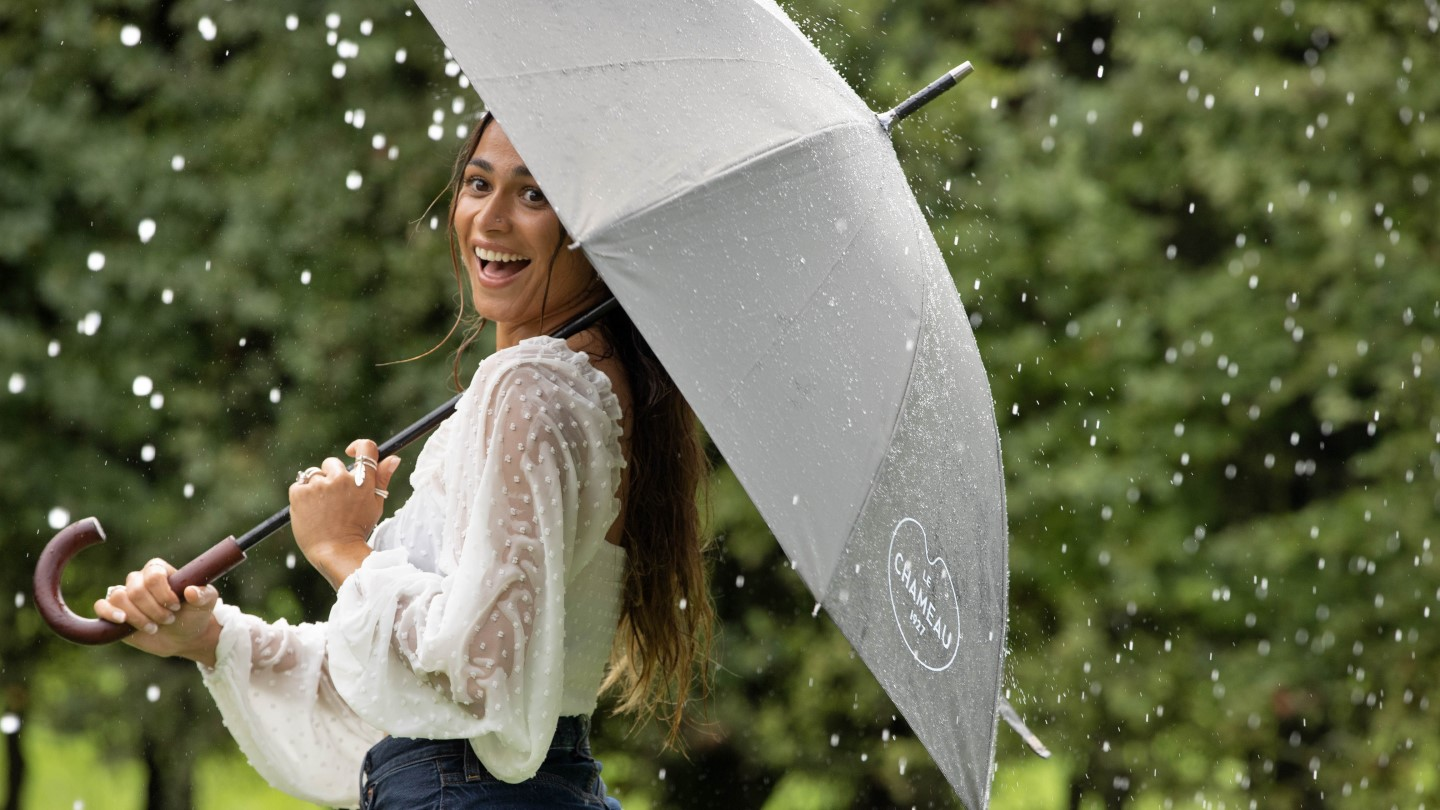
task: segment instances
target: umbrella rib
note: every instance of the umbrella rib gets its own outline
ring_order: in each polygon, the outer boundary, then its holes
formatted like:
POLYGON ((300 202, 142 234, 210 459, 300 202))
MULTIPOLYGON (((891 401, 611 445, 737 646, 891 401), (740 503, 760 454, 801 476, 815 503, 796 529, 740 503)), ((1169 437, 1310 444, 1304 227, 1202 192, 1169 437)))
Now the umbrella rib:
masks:
POLYGON ((661 57, 565 66, 525 71, 509 71, 481 76, 476 79, 472 79, 472 83, 479 81, 509 80, 557 74, 566 74, 584 71, 596 71, 608 68, 618 68, 687 62, 727 62, 760 64, 797 73, 801 72, 792 66, 784 63, 736 57, 717 56, 713 57, 691 56, 679 56, 675 57, 661 57))
MULTIPOLYGON (((608 230, 617 228, 656 209, 669 205, 698 188, 743 170, 750 165, 765 158, 836 130, 848 127, 862 127, 869 123, 878 126, 873 118, 864 122, 850 120, 838 122, 775 145, 762 151, 750 154, 724 166, 714 173, 707 175, 702 183, 690 185, 674 191, 664 197, 654 200, 632 211, 622 214, 598 227, 594 230, 608 230)), ((576 239, 577 243, 584 240, 576 239)))

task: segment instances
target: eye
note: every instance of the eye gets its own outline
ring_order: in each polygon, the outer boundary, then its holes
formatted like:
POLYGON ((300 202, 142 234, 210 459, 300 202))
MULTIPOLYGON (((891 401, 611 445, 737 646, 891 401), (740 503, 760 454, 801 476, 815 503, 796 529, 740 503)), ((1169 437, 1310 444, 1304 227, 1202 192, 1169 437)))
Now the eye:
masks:
POLYGON ((525 202, 537 205, 542 205, 548 202, 547 198, 540 189, 533 187, 528 187, 522 193, 522 198, 525 202))
POLYGON ((474 193, 481 193, 489 190, 489 183, 482 177, 477 175, 466 178, 464 185, 466 189, 474 193))

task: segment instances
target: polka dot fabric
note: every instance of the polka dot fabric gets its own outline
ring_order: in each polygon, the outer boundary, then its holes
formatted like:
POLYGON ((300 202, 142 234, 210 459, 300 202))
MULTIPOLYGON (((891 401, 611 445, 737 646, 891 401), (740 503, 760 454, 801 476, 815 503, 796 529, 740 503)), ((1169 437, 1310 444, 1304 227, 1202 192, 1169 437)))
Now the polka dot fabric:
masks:
POLYGON ((357 775, 364 752, 382 735, 469 740, 490 773, 512 783, 531 777, 543 761, 559 716, 592 714, 616 626, 626 553, 603 539, 619 512, 616 494, 622 470, 619 405, 607 378, 557 338, 534 338, 485 359, 453 416, 428 440, 411 474, 414 496, 370 538, 375 550, 340 589, 327 623, 301 625, 267 624, 227 606, 216 610, 224 625, 217 667, 203 673, 232 733, 257 769, 279 788, 320 804, 355 807, 357 775))

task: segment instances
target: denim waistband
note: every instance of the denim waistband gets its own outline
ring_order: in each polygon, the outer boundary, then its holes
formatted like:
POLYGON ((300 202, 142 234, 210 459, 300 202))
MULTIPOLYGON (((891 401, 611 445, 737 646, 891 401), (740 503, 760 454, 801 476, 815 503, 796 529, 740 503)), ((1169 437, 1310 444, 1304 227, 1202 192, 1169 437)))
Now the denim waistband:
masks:
MULTIPOLYGON (((395 737, 387 736, 371 748, 366 758, 367 764, 378 768, 383 766, 387 770, 417 761, 455 754, 474 756, 467 739, 428 739, 395 737)), ((550 753, 582 750, 588 754, 588 740, 590 721, 589 716, 568 716, 559 718, 549 749, 550 753)))

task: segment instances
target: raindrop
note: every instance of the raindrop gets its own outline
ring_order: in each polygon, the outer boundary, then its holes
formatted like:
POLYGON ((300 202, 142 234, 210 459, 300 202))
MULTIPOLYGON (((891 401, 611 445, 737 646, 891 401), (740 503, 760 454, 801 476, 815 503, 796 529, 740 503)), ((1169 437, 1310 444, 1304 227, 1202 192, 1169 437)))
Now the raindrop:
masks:
POLYGON ((138 236, 142 244, 148 243, 153 237, 156 231, 156 224, 153 219, 146 218, 140 221, 137 230, 138 236))
POLYGON ((373 21, 369 19, 365 19, 360 23, 359 30, 363 36, 370 36, 373 32, 373 21))
POLYGON ((736 576, 735 585, 736 588, 743 588, 745 583, 745 578, 743 574, 741 574, 736 576))
POLYGON ((16 372, 10 376, 8 383, 8 389, 10 393, 18 395, 23 392, 26 386, 26 379, 23 374, 16 372))
POLYGON ((198 22, 197 27, 203 39, 207 41, 213 41, 216 37, 218 32, 215 24, 211 18, 207 16, 202 16, 198 22))
POLYGON ((833 733, 830 737, 830 744, 832 748, 838 747, 840 738, 838 733, 833 733))
POLYGON ((297 561, 296 556, 293 552, 287 553, 285 561, 285 567, 292 570, 295 568, 297 561))
POLYGON ((444 70, 447 77, 454 77, 460 74, 460 67, 457 62, 451 61, 446 63, 444 70))
POLYGON ((1144 127, 1142 122, 1137 120, 1132 125, 1132 136, 1139 137, 1143 132, 1144 127))
POLYGON ((373 150, 380 150, 385 148, 386 144, 386 138, 382 133, 377 133, 372 138, 371 144, 373 150))
POLYGON ((327 28, 332 30, 337 28, 340 25, 341 19, 339 14, 333 12, 326 15, 325 22, 327 28))
POLYGON ((187 482, 182 489, 182 494, 185 499, 189 499, 193 498, 195 489, 192 483, 187 482))
POLYGON ((351 190, 358 190, 362 185, 363 179, 360 173, 352 170, 347 176, 346 181, 347 188, 351 190))
POLYGON ((666 768, 661 768, 658 773, 658 779, 663 782, 666 778, 666 768))
POLYGON ((285 24, 286 29, 290 31, 294 31, 298 29, 299 20, 295 14, 286 15, 285 24))
POLYGON ((174 300, 174 294, 173 289, 167 288, 162 291, 161 298, 163 304, 170 305, 174 300))
POLYGON ((16 593, 15 600, 14 600, 16 609, 22 609, 26 602, 26 597, 25 592, 21 591, 16 593))
POLYGON ((11 713, 7 713, 0 717, 0 732, 8 736, 16 734, 19 730, 22 724, 21 720, 18 715, 11 713))
POLYGON ((58 340, 51 340, 47 347, 47 355, 52 358, 58 356, 61 350, 60 344, 58 340))
POLYGON ((141 40, 141 31, 137 26, 131 25, 126 25, 121 29, 120 36, 121 43, 127 47, 132 47, 139 44, 141 40))
POLYGON ((150 395, 154 388, 152 379, 145 375, 138 375, 132 383, 132 393, 136 396, 144 397, 150 395))
POLYGON ((792 497, 792 505, 798 505, 799 501, 799 495, 795 493, 792 497))
POLYGON ((164 402, 164 395, 157 392, 149 397, 149 405, 154 410, 159 410, 163 408, 164 402))
POLYGON ((333 78, 340 79, 344 77, 346 73, 346 65, 341 61, 336 61, 332 67, 331 71, 333 78))
POLYGON ((141 460, 148 463, 154 461, 156 454, 155 446, 147 443, 142 447, 140 452, 141 460))
POLYGON ((87 258, 87 266, 90 271, 100 271, 104 267, 106 260, 105 255, 98 251, 92 251, 87 258))
POLYGON ((338 56, 342 59, 352 59, 358 56, 358 44, 346 39, 340 39, 336 46, 338 56))
POLYGON ((269 398, 272 403, 278 404, 281 400, 281 390, 277 387, 273 387, 269 393, 269 398))
POLYGON ((396 51, 394 59, 397 64, 402 64, 406 62, 407 58, 407 52, 405 48, 401 48, 396 51))
POLYGON ((1213 94, 1206 94, 1204 101, 1204 105, 1206 109, 1213 109, 1215 101, 1215 98, 1213 94))
POLYGON ((431 140, 438 141, 442 139, 444 135, 443 126, 437 123, 430 125, 427 131, 428 136, 431 140))
POLYGON ((47 516, 48 523, 50 528, 58 530, 70 524, 70 513, 62 507, 57 506, 51 509, 47 516))
POLYGON ((1105 50, 1106 44, 1104 38, 1097 38, 1092 41, 1092 53, 1096 55, 1102 54, 1105 50))
POLYGON ((146 694, 146 699, 152 703, 158 702, 161 694, 161 691, 158 685, 152 684, 147 687, 146 694))

